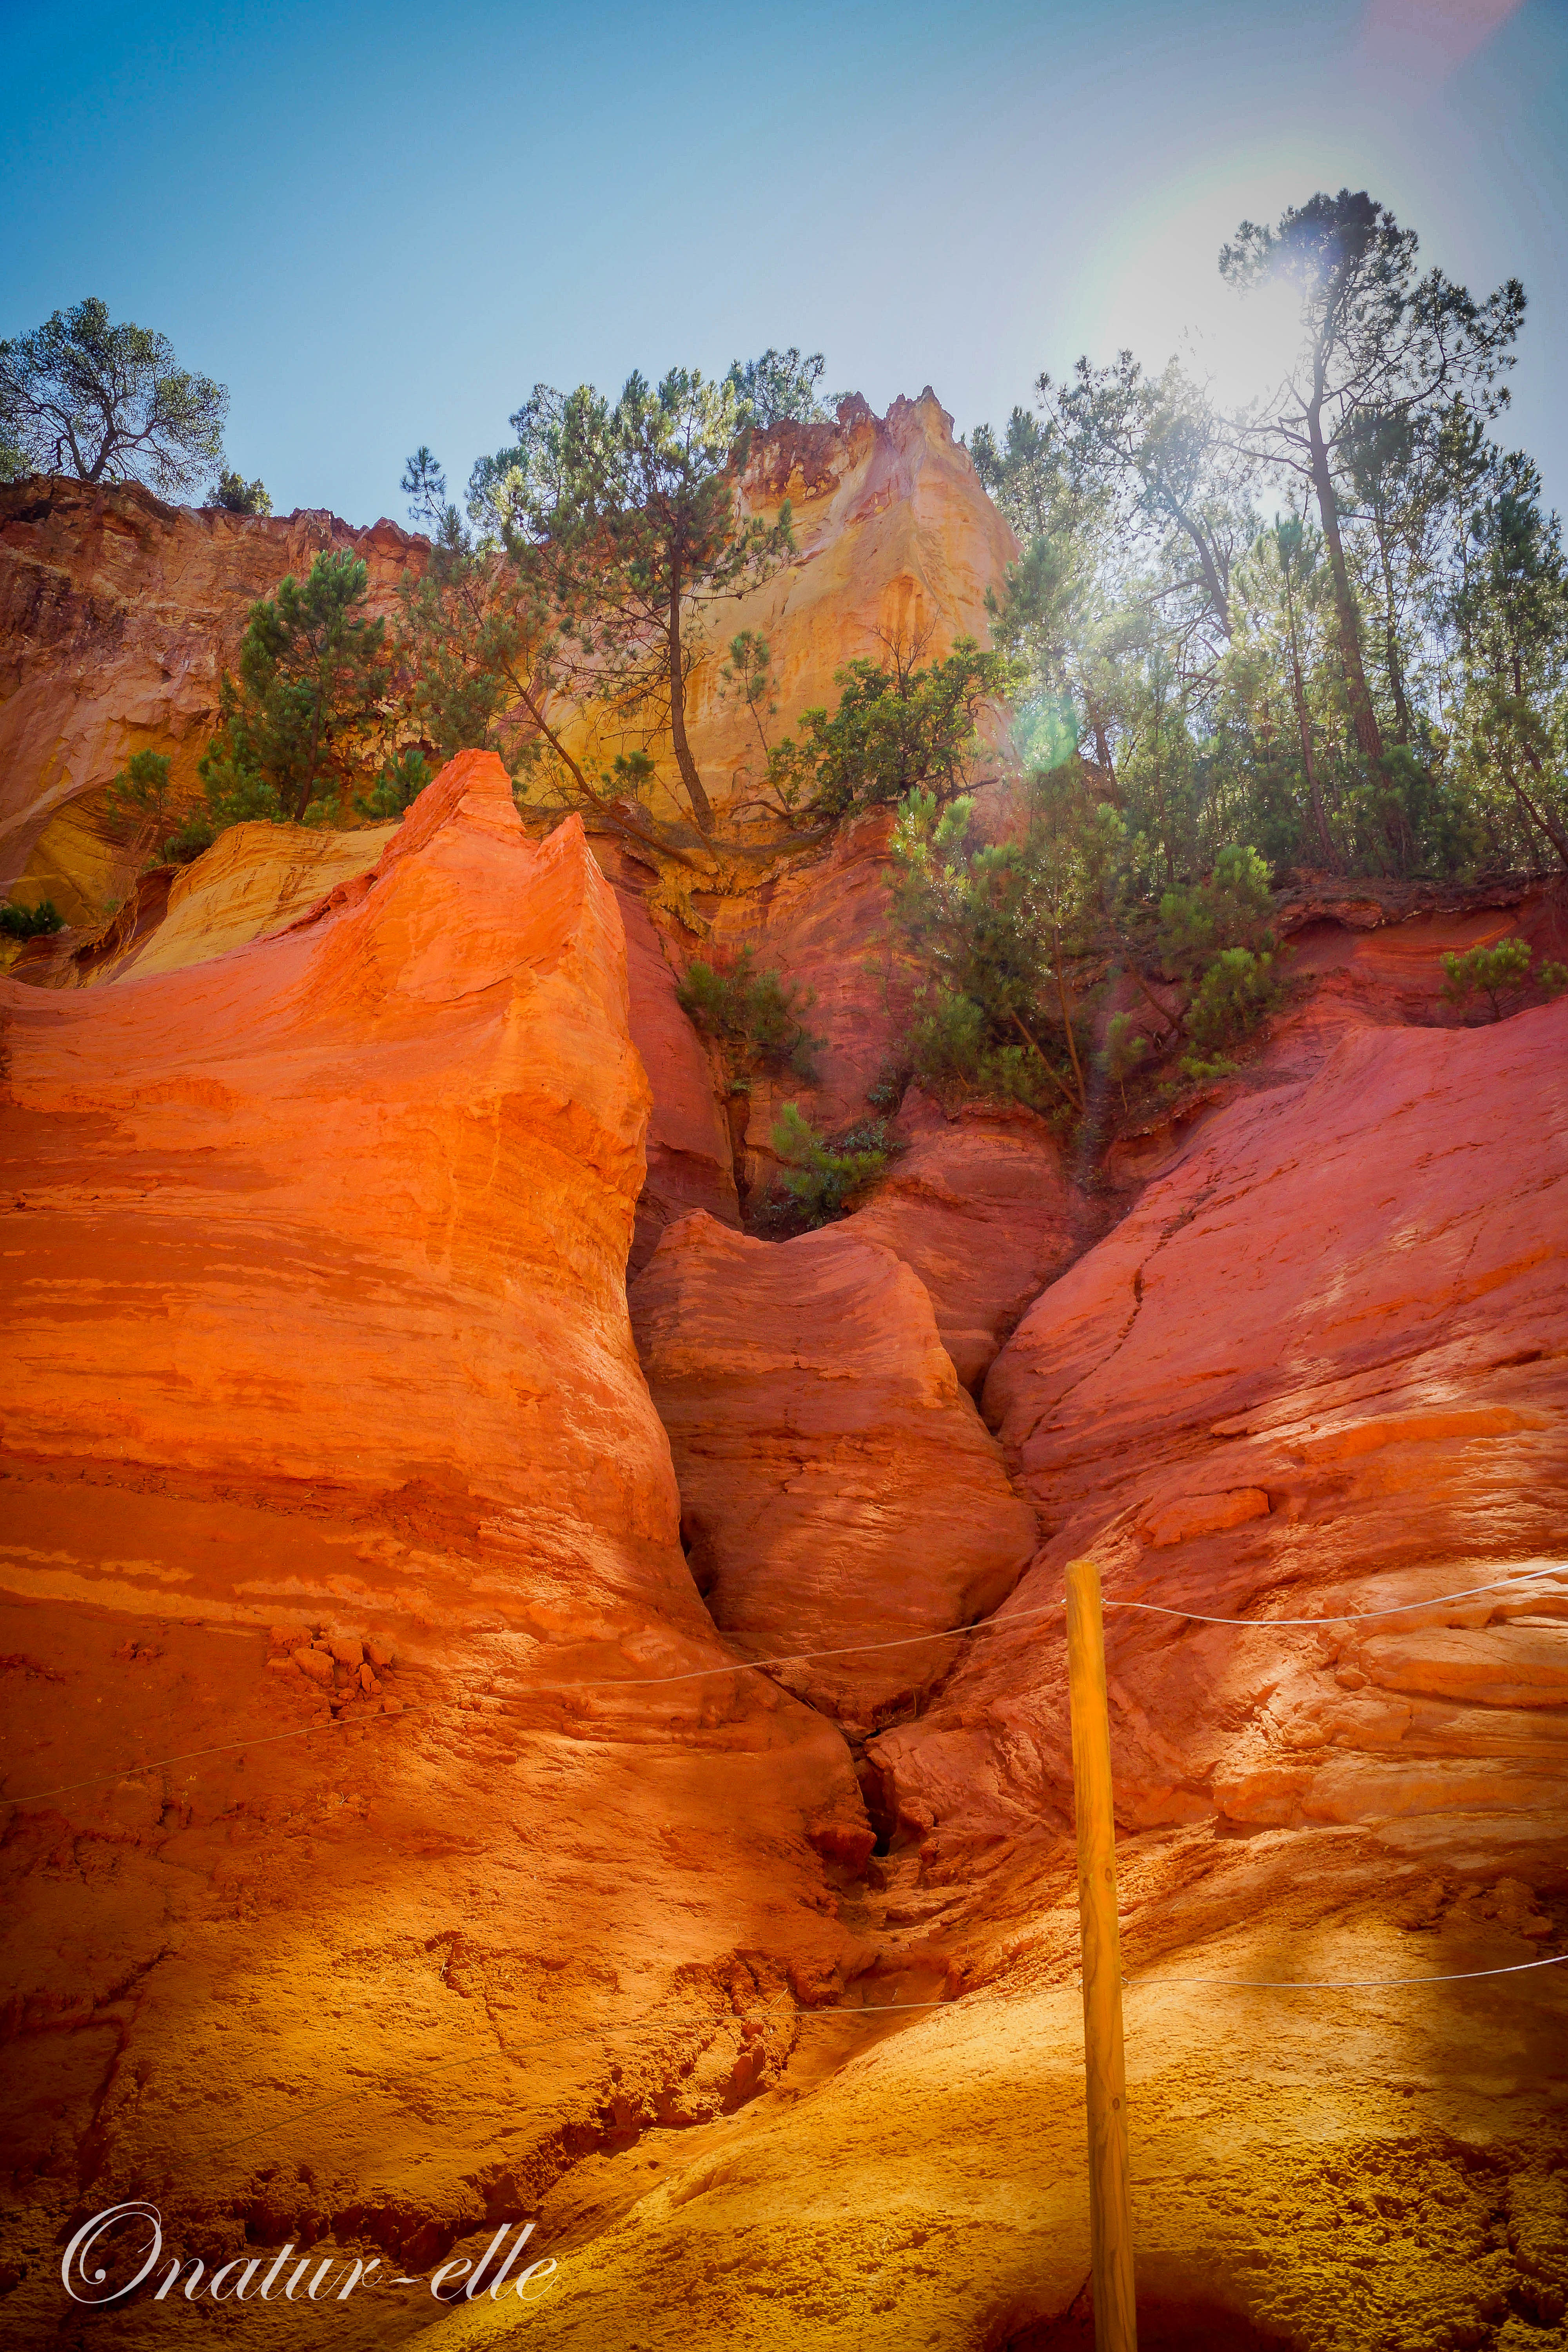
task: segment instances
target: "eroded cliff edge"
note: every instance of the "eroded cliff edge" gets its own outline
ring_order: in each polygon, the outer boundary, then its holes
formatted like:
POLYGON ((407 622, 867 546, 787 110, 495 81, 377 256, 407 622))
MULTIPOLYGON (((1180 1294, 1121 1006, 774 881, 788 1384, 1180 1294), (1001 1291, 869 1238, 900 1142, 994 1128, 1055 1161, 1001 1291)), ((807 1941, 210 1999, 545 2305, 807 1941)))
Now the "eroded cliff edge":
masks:
MULTIPOLYGON (((329 2239, 418 2264, 526 2214, 563 2265, 556 2291, 521 2323, 552 2344, 1063 2346, 1081 2341, 1087 2250, 1058 1566, 1092 1549, 1113 1601, 1313 1623, 1263 1633, 1110 1612, 1127 1967, 1128 2008, 1137 2214, 1150 2346, 1552 2345, 1563 2337, 1563 1972, 1305 1995, 1236 1990, 1253 1981, 1459 1977, 1566 1950, 1563 1574, 1353 1629, 1331 1616, 1499 1582, 1563 1559, 1564 1007, 1461 1031, 1436 1002, 1443 949, 1561 923, 1541 893, 1432 906, 1319 903, 1290 917, 1302 986, 1241 1072, 1089 1171, 1035 1120, 905 1103, 896 1174, 852 1219, 804 1246, 739 1236, 769 1104, 733 1131, 673 983, 698 940, 750 941, 819 982, 823 1119, 861 1102, 893 1017, 870 955, 885 908, 885 841, 874 820, 774 886, 681 914, 575 824, 531 843, 493 762, 448 769, 405 823, 314 874, 283 828, 254 828, 75 988, 6 984, 5 1579, 9 1596, 13 2226, 0 2323, 51 2341, 63 2224, 119 2195, 157 2194, 193 2252, 329 2239), (884 1581, 895 1654, 761 1675, 732 1671, 737 1651, 852 1647, 884 1581), (637 1239, 639 1366, 624 1277, 637 1239), (963 1475, 937 1486, 944 1428, 963 1475)), ((379 2344, 431 2327, 429 2305, 385 2296, 349 2324, 379 2344)), ((505 2330, 501 2309, 434 2324, 453 2343, 505 2330)), ((163 2344, 168 2312, 132 2310, 117 2334, 163 2344)))

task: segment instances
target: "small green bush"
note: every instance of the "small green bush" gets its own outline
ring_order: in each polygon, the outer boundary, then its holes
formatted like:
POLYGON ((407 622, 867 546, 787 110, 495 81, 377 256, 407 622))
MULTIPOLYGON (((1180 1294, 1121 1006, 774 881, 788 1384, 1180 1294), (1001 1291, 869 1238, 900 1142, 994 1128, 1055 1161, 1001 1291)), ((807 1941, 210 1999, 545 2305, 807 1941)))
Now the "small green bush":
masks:
POLYGON ((1477 993, 1486 995, 1494 1023, 1503 1018, 1502 999, 1537 987, 1554 996, 1568 986, 1568 968, 1549 961, 1534 968, 1531 950, 1524 940, 1516 937, 1502 940, 1493 948, 1477 947, 1462 954, 1447 953, 1441 958, 1445 974, 1441 993, 1447 1001, 1463 1009, 1477 993))
POLYGON ((1134 1073, 1149 1054, 1149 1039, 1136 1025, 1131 1013, 1120 1012, 1111 1015, 1107 1025, 1101 1054, 1102 1064, 1109 1077, 1119 1087, 1124 1111, 1128 1108, 1125 1087, 1126 1078, 1134 1073))
POLYGON ((772 1144, 782 1163, 782 1180, 795 1213, 808 1227, 818 1227, 837 1218, 883 1173, 896 1148, 889 1142, 886 1119, 864 1120, 832 1141, 821 1137, 794 1102, 784 1105, 772 1129, 772 1144))
POLYGON ((692 1024, 723 1047, 732 1087, 741 1091, 749 1065, 790 1071, 805 1084, 816 1082, 815 1052, 823 1041, 809 1033, 804 1016, 815 1002, 814 994, 804 995, 774 970, 753 971, 753 950, 743 948, 727 968, 721 968, 696 959, 677 991, 677 999, 692 1024))
POLYGON ((1206 1056, 1254 1029, 1279 1000, 1279 991, 1272 956, 1235 946, 1220 951, 1208 965, 1188 1007, 1187 1028, 1199 1056, 1206 1056))
MULTIPOLYGON (((1226 1055, 1218 1055, 1207 1058, 1195 1053, 1190 1053, 1182 1056, 1177 1066, 1181 1076, 1192 1083, 1206 1084, 1233 1074, 1237 1065, 1226 1055)), ((1173 1091, 1180 1092, 1179 1087, 1173 1091)))
POLYGON ((209 503, 233 513, 252 516, 271 516, 272 500, 260 478, 247 481, 236 469, 224 469, 220 473, 209 503))
POLYGON ((175 865, 188 865, 204 853, 216 837, 216 830, 213 822, 204 815, 192 814, 163 845, 163 856, 166 862, 175 865))
POLYGON ((132 755, 124 769, 116 774, 107 789, 109 801, 118 814, 138 824, 151 823, 155 830, 161 830, 166 820, 171 786, 171 761, 169 757, 146 748, 132 755))
POLYGON ((941 1100, 976 1097, 1019 1103, 1035 1109, 1050 1108, 1057 1099, 1042 1055, 1023 1045, 992 1043, 985 1011, 974 999, 938 983, 911 1024, 905 1045, 912 1077, 941 1100))
POLYGON ((1164 892, 1160 903, 1156 947, 1165 968, 1196 982, 1215 958, 1228 949, 1245 948, 1258 952, 1273 950, 1275 941, 1270 927, 1270 868, 1258 853, 1248 845, 1232 845, 1220 850, 1207 881, 1164 892))
POLYGON ((361 816, 383 821, 403 815, 433 778, 434 772, 421 751, 415 747, 407 747, 383 767, 368 794, 353 796, 353 808, 361 816))
POLYGON ((30 908, 11 902, 0 906, 0 936, 24 940, 41 936, 53 935, 64 928, 64 920, 51 900, 45 898, 30 908))

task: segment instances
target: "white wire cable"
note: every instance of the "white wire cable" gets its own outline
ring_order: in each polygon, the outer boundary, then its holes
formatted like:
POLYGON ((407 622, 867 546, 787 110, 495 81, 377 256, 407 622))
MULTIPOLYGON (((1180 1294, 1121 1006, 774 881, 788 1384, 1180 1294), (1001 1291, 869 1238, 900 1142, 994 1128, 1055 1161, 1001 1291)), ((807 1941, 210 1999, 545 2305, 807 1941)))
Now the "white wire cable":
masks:
POLYGON ((1325 1613, 1315 1617, 1256 1619, 1210 1615, 1199 1612, 1131 1600, 1104 1598, 1102 1607, 1137 1610, 1207 1623, 1253 1627, 1309 1627, 1365 1621, 1405 1613, 1412 1610, 1439 1607, 1542 1577, 1562 1574, 1568 1564, 1555 1563, 1540 1568, 1512 1572, 1507 1577, 1476 1587, 1379 1609, 1325 1613))
MULTIPOLYGON (((1005 1633, 1023 1622, 1063 1611, 1066 1602, 1059 1600, 973 1623, 884 1642, 851 1645, 764 1659, 741 1660, 668 1676, 626 1676, 541 1683, 531 1686, 542 1691, 605 1689, 637 1692, 750 1671, 766 1672, 820 1660, 879 1654, 941 1641, 1005 1633)), ((1568 1563, 1552 1563, 1458 1591, 1414 1600, 1380 1610, 1347 1612, 1304 1618, 1243 1618, 1214 1615, 1138 1601, 1104 1598, 1103 1607, 1129 1609, 1196 1622, 1252 1629, 1314 1627, 1385 1618, 1416 1610, 1436 1608, 1548 1576, 1568 1573, 1568 1563)), ((230 1742, 172 1757, 139 1762, 46 1791, 0 1799, 12 1805, 42 1802, 58 1796, 184 1762, 302 1737, 345 1723, 365 1725, 397 1719, 376 1716, 311 1723, 289 1731, 230 1742)), ((427 1706, 405 1702, 403 1714, 428 1712, 427 1706)))
POLYGON ((1405 1978, 1335 1980, 1247 1980, 1194 1977, 1125 1977, 1121 1980, 1126 1989, 1152 1989, 1163 1985, 1245 1990, 1348 1990, 1413 1987, 1421 1985, 1466 1982, 1505 1976, 1565 1964, 1568 1960, 1568 1953, 1495 1969, 1405 1978))

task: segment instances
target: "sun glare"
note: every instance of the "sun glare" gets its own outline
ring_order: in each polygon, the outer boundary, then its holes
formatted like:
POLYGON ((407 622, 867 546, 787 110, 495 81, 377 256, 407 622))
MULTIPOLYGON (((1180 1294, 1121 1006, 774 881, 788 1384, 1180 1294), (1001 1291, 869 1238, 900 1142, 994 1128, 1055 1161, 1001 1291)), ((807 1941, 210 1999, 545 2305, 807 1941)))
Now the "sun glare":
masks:
POLYGON ((1152 373, 1176 356, 1198 380, 1207 383, 1218 405, 1232 410, 1268 396, 1289 373, 1300 345, 1296 298, 1287 286, 1267 285, 1240 296, 1219 278, 1218 248, 1249 208, 1260 218, 1271 217, 1270 207, 1238 197, 1227 203, 1209 194, 1201 202, 1167 211, 1155 226, 1128 225, 1095 276, 1101 294, 1081 315, 1080 341, 1098 363, 1123 346, 1132 349, 1152 373))

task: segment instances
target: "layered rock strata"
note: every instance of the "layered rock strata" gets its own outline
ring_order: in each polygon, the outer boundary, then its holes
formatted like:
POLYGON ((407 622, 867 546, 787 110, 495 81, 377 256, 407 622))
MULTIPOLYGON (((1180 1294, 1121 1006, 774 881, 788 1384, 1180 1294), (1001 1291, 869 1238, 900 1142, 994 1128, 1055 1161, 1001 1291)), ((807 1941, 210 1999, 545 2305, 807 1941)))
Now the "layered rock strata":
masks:
MULTIPOLYGON (((1568 1643, 1551 1581, 1359 1629, 1328 1615, 1409 1602, 1556 1560, 1568 1508, 1562 1331, 1568 1306, 1568 1003, 1476 1030, 1342 1027, 1314 1073, 1246 1096, 1208 1117, 1113 1233, 1043 1295, 990 1371, 984 1403, 1049 1538, 1017 1601, 1049 1596, 1062 1559, 1092 1549, 1114 1597, 1237 1615, 1321 1620, 1264 1636, 1130 1613, 1112 1622, 1120 1799, 1132 1822, 1335 1822, 1398 1816, 1476 1812, 1499 1815, 1498 1836, 1529 1844, 1545 1824, 1561 1838, 1568 1796, 1568 1643)), ((943 1815, 950 1790, 991 1786, 990 1827, 1011 1813, 994 1777, 963 1763, 987 1751, 986 1691, 1037 1717, 1035 1760, 1019 1770, 1017 1819, 1033 1818, 1064 1773, 1058 1658, 1037 1680, 1034 1651, 1015 1668, 962 1664, 949 1694, 974 1722, 887 1754, 901 1786, 943 1815)), ((1272 1051, 1285 1062, 1302 1042, 1284 1032, 1272 1051)))
MULTIPOLYGON (((871 1839, 839 1734, 756 1676, 731 1675, 681 1554, 669 1451, 637 1365, 623 1293, 648 1097, 630 1034, 621 919, 574 821, 538 847, 525 840, 499 761, 465 754, 426 792, 376 863, 280 935, 181 971, 64 993, 0 982, 5 1052, 5 1656, 8 1686, 6 1977, 16 1996, 4 2131, 15 2190, 4 2323, 43 2343, 68 2318, 53 2266, 67 2214, 153 2190, 195 2250, 348 2232, 417 2261, 542 2193, 586 2149, 721 2113, 768 2080, 793 2042, 794 1993, 828 1987, 853 1944, 831 1911, 822 1855, 863 1854, 871 1839)), ((124 2341, 163 2342, 156 2307, 125 2315, 124 2341)))
POLYGON ((47 478, 0 487, 0 890, 30 903, 47 896, 70 925, 96 920, 109 898, 125 898, 150 847, 109 808, 104 789, 132 753, 147 747, 170 756, 174 803, 200 802, 196 768, 217 715, 219 676, 234 665, 250 604, 273 593, 286 573, 305 574, 318 551, 351 552, 366 562, 372 613, 391 614, 400 582, 419 571, 426 543, 385 520, 362 531, 316 509, 264 519, 167 506, 137 483, 97 487, 47 478))
POLYGON ((630 1294, 634 1326, 655 1404, 669 1434, 681 1496, 683 1539, 714 1621, 752 1655, 878 1646, 786 1670, 784 1678, 857 1732, 910 1703, 949 1661, 947 1647, 917 1637, 966 1623, 996 1607, 1034 1551, 1034 1515, 1008 1489, 998 1450, 958 1382, 922 1286, 891 1253, 837 1226, 776 1245, 731 1233, 700 1213, 668 1228, 630 1294))

